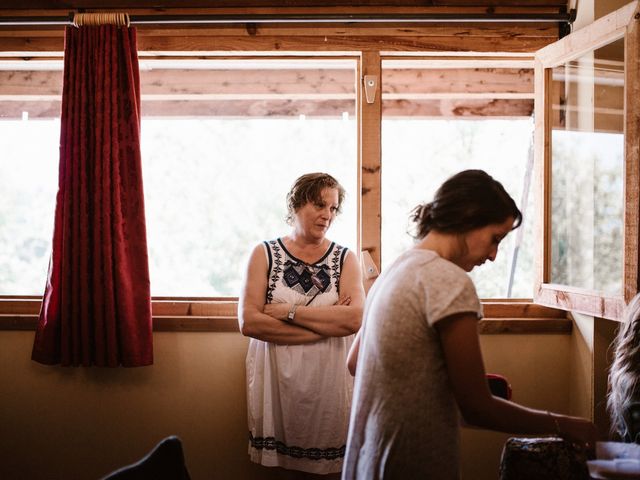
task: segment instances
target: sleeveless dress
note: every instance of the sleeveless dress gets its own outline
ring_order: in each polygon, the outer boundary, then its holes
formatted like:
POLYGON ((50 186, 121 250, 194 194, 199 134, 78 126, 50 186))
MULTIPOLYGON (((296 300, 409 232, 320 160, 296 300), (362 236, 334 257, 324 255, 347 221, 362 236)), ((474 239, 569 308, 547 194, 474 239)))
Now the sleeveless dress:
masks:
MULTIPOLYGON (((353 381, 346 368, 346 358, 353 339, 352 335, 345 337, 331 337, 305 345, 279 345, 251 338, 246 359, 249 442, 249 453, 251 461, 267 466, 278 466, 288 469, 320 474, 340 472, 345 450, 353 385, 353 381)), ((268 285, 265 303, 294 303, 299 305, 326 306, 335 304, 339 298, 339 280, 347 249, 333 242, 320 260, 312 264, 305 263, 289 253, 280 238, 264 243, 268 264, 268 285)))

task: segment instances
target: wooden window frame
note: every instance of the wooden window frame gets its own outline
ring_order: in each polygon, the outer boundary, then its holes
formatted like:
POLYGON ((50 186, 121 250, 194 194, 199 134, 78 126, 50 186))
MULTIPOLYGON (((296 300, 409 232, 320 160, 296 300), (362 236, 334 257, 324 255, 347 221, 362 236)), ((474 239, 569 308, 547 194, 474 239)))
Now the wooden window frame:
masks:
MULTIPOLYGON (((163 298, 155 298, 152 302, 153 330, 157 332, 225 332, 238 333, 237 312, 237 298, 229 298, 191 298, 187 299, 163 298)), ((569 334, 572 330, 572 324, 563 311, 520 300, 498 300, 483 302, 485 318, 479 323, 479 332, 483 334, 569 334)), ((42 299, 37 296, 16 296, 14 297, 0 297, 0 330, 32 331, 36 328, 42 299)))
MULTIPOLYGON (((168 27, 138 26, 138 46, 141 58, 178 58, 246 56, 269 54, 303 56, 324 52, 328 55, 359 56, 358 131, 358 169, 359 247, 368 251, 376 266, 380 266, 381 233, 380 212, 381 130, 381 98, 379 86, 373 103, 367 103, 363 98, 362 80, 365 75, 375 75, 380 86, 381 57, 391 55, 411 56, 457 52, 465 55, 492 56, 498 51, 502 55, 530 57, 535 51, 557 39, 557 25, 528 23, 511 25, 469 24, 416 25, 411 27, 379 24, 353 26, 336 24, 247 26, 238 25, 223 27, 168 27)), ((153 298, 154 329, 161 331, 237 331, 237 298, 153 298)), ((16 27, 0 29, 0 56, 5 58, 58 59, 62 56, 64 30, 60 27, 16 27)), ((560 310, 541 307, 526 300, 484 300, 486 318, 496 318, 500 326, 485 327, 493 333, 523 333, 534 328, 526 322, 510 327, 505 323, 510 317, 540 322, 536 328, 549 328, 553 331, 567 331, 566 314, 560 310)), ((30 330, 34 328, 40 308, 41 296, 0 296, 0 329, 30 330)), ((32 11, 7 11, 6 15, 30 15, 32 11)), ((386 9, 392 11, 407 13, 407 9, 386 9)), ((142 9, 130 13, 149 13, 142 9)), ((413 11, 430 11, 421 7, 413 11)), ((242 14, 252 13, 243 9, 242 14)))
POLYGON ((640 131, 640 67, 638 59, 640 55, 640 2, 636 0, 537 52, 535 56, 535 74, 536 150, 535 167, 537 181, 541 230, 539 228, 538 249, 534 301, 538 304, 613 320, 621 319, 625 305, 639 290, 638 250, 640 210, 639 191, 640 131), (551 237, 550 233, 551 211, 551 147, 550 143, 551 127, 551 69, 620 38, 625 38, 625 117, 624 192, 623 281, 623 292, 619 295, 605 295, 598 292, 572 286, 550 283, 551 263, 551 237))

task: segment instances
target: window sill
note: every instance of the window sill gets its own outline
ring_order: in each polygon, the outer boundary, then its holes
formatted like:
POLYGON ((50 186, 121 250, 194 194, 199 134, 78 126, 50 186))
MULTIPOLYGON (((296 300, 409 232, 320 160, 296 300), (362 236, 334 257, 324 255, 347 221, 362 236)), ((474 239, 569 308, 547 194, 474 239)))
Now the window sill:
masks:
MULTIPOLYGON (((237 299, 226 298, 224 299, 192 299, 178 300, 156 299, 152 302, 153 320, 153 330, 157 332, 238 332, 237 311, 237 299)), ((479 322, 479 331, 481 335, 510 334, 570 334, 572 330, 572 322, 566 316, 566 312, 534 304, 525 300, 513 301, 483 301, 485 318, 479 322)), ((41 302, 39 298, 7 298, 0 299, 0 330, 13 330, 32 331, 36 329, 41 302)))

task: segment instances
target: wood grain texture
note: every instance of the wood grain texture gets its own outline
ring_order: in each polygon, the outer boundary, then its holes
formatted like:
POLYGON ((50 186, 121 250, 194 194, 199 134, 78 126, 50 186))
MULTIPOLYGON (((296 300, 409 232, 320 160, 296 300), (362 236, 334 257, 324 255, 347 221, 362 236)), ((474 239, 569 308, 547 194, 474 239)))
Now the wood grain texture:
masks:
POLYGON ((627 29, 625 46, 626 88, 625 104, 626 108, 625 133, 625 199, 624 222, 625 227, 624 238, 624 298, 628 302, 640 289, 639 261, 638 246, 640 242, 640 117, 640 2, 637 7, 627 29))
POLYGON ((543 6, 566 7, 568 2, 560 0, 498 0, 494 2, 474 0, 333 0, 329 1, 315 0, 172 0, 157 1, 153 0, 137 0, 133 2, 125 0, 3 0, 2 9, 85 9, 144 8, 154 9, 181 8, 243 8, 270 7, 274 8, 291 7, 339 7, 343 8, 364 7, 405 7, 482 5, 487 6, 543 6))
MULTIPOLYGON (((375 96, 372 103, 367 102, 364 88, 361 89, 361 96, 359 100, 360 114, 360 174, 361 190, 360 209, 362 218, 367 218, 366 222, 362 222, 361 228, 360 245, 362 250, 367 250, 378 270, 380 270, 381 252, 381 140, 381 60, 379 52, 364 52, 362 56, 362 64, 361 69, 363 82, 365 76, 370 76, 376 79, 377 85, 375 96)), ((365 286, 367 290, 370 285, 365 282, 365 286)))

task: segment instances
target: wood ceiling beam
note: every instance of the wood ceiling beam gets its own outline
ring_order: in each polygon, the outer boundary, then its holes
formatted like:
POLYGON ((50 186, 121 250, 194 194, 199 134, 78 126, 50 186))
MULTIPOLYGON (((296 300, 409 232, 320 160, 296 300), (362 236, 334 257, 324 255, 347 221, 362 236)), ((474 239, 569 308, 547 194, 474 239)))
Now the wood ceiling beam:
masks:
POLYGON ((473 8, 486 12, 504 8, 529 9, 534 8, 538 9, 543 8, 556 10, 569 8, 568 0, 466 0, 332 0, 330 5, 321 0, 253 0, 218 0, 214 2, 205 0, 138 0, 134 1, 122 0, 4 0, 0 11, 28 11, 32 16, 37 9, 39 14, 43 12, 64 12, 77 9, 104 11, 117 9, 135 13, 146 11, 159 13, 182 11, 193 11, 202 13, 236 11, 248 13, 262 13, 303 12, 337 13, 369 11, 386 13, 397 11, 426 11, 440 9, 450 12, 473 8))
MULTIPOLYGON (((175 118, 186 117, 273 118, 289 118, 303 115, 307 117, 343 117, 344 112, 353 118, 355 102, 343 100, 311 101, 272 100, 250 101, 205 101, 191 102, 187 101, 143 102, 142 107, 143 116, 175 118)), ((386 100, 382 102, 382 111, 385 118, 487 118, 509 118, 531 116, 533 109, 533 100, 491 99, 468 100, 458 99, 443 99, 426 101, 386 100)), ((60 100, 18 101, 0 101, 0 107, 3 119, 21 119, 26 111, 28 119, 51 119, 60 117, 61 104, 60 100)))
MULTIPOLYGON (((276 97, 327 99, 355 96, 355 71, 348 69, 301 68, 295 69, 244 68, 240 69, 173 69, 153 68, 141 71, 141 91, 143 95, 168 96, 182 95, 190 97, 213 95, 221 99, 230 98, 259 98, 276 97)), ((413 69, 383 69, 382 93, 397 98, 424 98, 429 95, 450 95, 476 97, 481 94, 486 97, 503 98, 517 96, 528 99, 533 93, 533 73, 531 69, 480 68, 466 69, 413 69)), ((41 70, 0 70, 0 96, 15 96, 62 95, 62 72, 41 70)))

